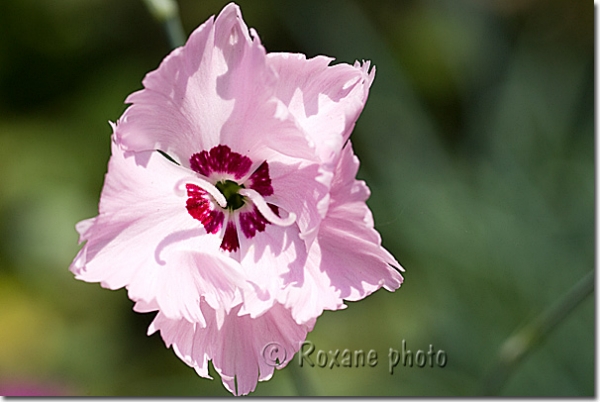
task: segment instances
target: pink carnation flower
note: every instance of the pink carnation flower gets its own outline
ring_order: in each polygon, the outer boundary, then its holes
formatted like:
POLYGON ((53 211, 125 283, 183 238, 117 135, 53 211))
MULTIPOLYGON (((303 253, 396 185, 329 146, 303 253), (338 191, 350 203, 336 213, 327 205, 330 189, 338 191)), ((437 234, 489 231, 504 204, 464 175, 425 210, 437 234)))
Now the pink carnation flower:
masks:
POLYGON ((195 30, 185 45, 169 54, 157 70, 145 76, 143 89, 127 97, 131 105, 113 128, 112 154, 99 205, 99 216, 77 224, 80 240, 86 242, 70 267, 76 278, 112 289, 126 287, 137 312, 159 311, 148 332, 159 331, 166 344, 201 376, 209 378, 207 362, 211 359, 226 388, 234 394, 247 394, 290 360, 323 311, 345 308, 344 301, 358 301, 381 287, 394 291, 403 281, 400 264, 381 245, 379 234, 374 230, 372 216, 365 202, 370 193, 364 182, 354 180, 359 165, 348 138, 365 103, 375 72, 365 63, 329 65, 332 59, 320 56, 308 60, 302 54, 266 53, 255 31, 247 28, 236 5, 228 4, 216 19, 212 18, 195 30), (269 345, 276 345, 283 361, 271 362, 264 350, 269 345))

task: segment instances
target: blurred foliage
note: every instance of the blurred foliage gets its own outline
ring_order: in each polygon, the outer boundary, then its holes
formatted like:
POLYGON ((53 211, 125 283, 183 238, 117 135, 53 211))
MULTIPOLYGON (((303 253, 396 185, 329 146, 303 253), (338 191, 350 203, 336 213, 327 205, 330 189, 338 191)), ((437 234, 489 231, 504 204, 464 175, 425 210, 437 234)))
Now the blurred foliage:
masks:
MULTIPOLYGON (((369 100, 351 140, 362 163, 359 177, 365 179, 373 192, 369 202, 385 245, 406 267, 406 282, 397 293, 380 292, 339 312, 322 314, 309 338, 319 350, 377 350, 379 363, 374 367, 284 369, 257 387, 256 395, 295 395, 294 376, 303 375, 314 393, 322 395, 479 395, 505 339, 557 300, 594 266, 594 11, 591 4, 561 0, 351 0, 305 1, 240 0, 247 25, 256 28, 267 50, 330 55, 343 62, 369 58, 378 69, 369 100), (449 358, 445 367, 397 367, 393 376, 388 373, 388 349, 402 350, 402 339, 410 350, 443 349, 449 358)), ((108 120, 116 120, 125 108, 124 97, 141 86, 143 75, 156 67, 169 50, 165 33, 139 0, 5 0, 0 3, 0 299, 0 393, 21 392, 78 395, 227 395, 219 380, 202 380, 166 348, 158 335, 144 336, 153 314, 135 314, 124 290, 110 292, 97 285, 75 281, 67 268, 78 249, 75 222, 95 215, 110 149, 108 120)), ((594 396, 594 301, 590 296, 521 362, 499 395, 546 396, 594 396)), ((186 34, 226 4, 223 0, 179 0, 186 34)))

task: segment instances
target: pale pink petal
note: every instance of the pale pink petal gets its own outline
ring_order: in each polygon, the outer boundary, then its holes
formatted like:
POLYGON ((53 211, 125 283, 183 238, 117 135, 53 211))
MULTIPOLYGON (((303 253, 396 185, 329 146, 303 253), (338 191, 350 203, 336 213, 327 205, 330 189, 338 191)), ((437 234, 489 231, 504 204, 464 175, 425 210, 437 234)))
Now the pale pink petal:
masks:
MULTIPOLYGON (((333 59, 323 56, 318 56, 307 60, 303 54, 271 53, 267 56, 269 65, 273 67, 278 75, 276 95, 288 108, 300 127, 306 132, 321 162, 317 177, 318 185, 308 189, 304 192, 315 195, 310 197, 299 197, 296 189, 307 188, 305 183, 298 183, 283 175, 281 187, 285 190, 280 193, 288 197, 287 201, 293 203, 306 202, 310 198, 310 204, 299 210, 305 212, 298 218, 303 237, 306 241, 307 247, 311 247, 318 230, 319 221, 325 214, 329 205, 329 198, 325 193, 329 188, 335 166, 344 143, 348 138, 365 104, 370 86, 374 77, 374 68, 369 72, 369 61, 362 65, 357 63, 353 66, 346 64, 329 65, 333 59)), ((295 205, 294 213, 301 206, 295 205)))
POLYGON ((153 312, 159 310, 159 307, 155 300, 150 301, 152 302, 147 302, 143 300, 138 300, 134 305, 133 310, 137 312, 144 313, 153 312))
POLYGON ((318 56, 307 60, 303 54, 269 53, 268 62, 278 74, 276 94, 278 98, 285 104, 315 145, 317 154, 323 163, 330 163, 336 160, 344 143, 348 138, 365 104, 370 86, 374 76, 374 69, 368 73, 369 63, 362 65, 358 63, 353 66, 346 64, 329 65, 334 59, 323 56, 318 56))
MULTIPOLYGON (((191 251, 173 251, 169 258, 169 265, 171 269, 164 269, 156 273, 156 303, 165 317, 178 318, 182 317, 193 322, 202 322, 197 317, 201 316, 199 309, 200 300, 202 296, 210 306, 216 309, 223 308, 227 311, 236 303, 236 290, 245 288, 246 283, 239 266, 236 262, 218 253, 209 254, 191 251)), ((144 288, 139 290, 144 293, 144 288)))
POLYGON ((372 215, 365 202, 369 195, 369 191, 364 182, 355 180, 359 163, 349 141, 342 153, 332 186, 330 207, 319 231, 318 241, 322 255, 320 268, 330 277, 333 286, 340 291, 341 298, 348 300, 359 300, 381 287, 391 291, 399 288, 403 280, 399 271, 403 269, 390 253, 381 246, 380 236, 374 228, 372 215))
POLYGON ((277 303, 261 317, 253 318, 247 315, 241 316, 237 315, 236 308, 227 315, 221 325, 217 322, 216 312, 203 304, 202 311, 207 320, 207 326, 203 328, 183 320, 171 320, 159 313, 150 327, 149 332, 159 331, 168 347, 172 345, 178 356, 189 365, 195 368, 199 375, 208 378, 208 360, 211 359, 226 388, 236 395, 244 395, 253 391, 258 381, 264 381, 271 378, 275 367, 282 368, 291 360, 309 331, 314 327, 315 319, 303 325, 296 324, 287 309, 277 303), (272 347, 279 347, 278 355, 280 362, 272 360, 270 353, 272 347))
POLYGON ((331 281, 327 272, 321 270, 321 252, 318 240, 312 246, 304 268, 302 277, 297 281, 291 284, 278 293, 278 301, 289 309, 295 321, 300 324, 305 323, 321 315, 324 310, 336 310, 345 308, 345 306, 339 290, 332 286, 331 281))
POLYGON ((129 154, 113 142, 111 157, 100 204, 100 215, 78 226, 83 240, 87 241, 70 268, 78 278, 90 282, 98 282, 112 290, 127 286, 131 300, 143 300, 150 304, 154 299, 169 317, 183 317, 191 321, 204 322, 198 304, 202 292, 211 291, 214 296, 208 300, 215 306, 220 303, 230 308, 235 288, 240 285, 239 265, 219 255, 220 238, 213 235, 206 235, 205 229, 186 212, 186 192, 177 193, 176 184, 190 175, 185 169, 174 164, 156 152, 129 154), (191 250, 195 252, 183 257, 179 250, 191 250))
POLYGON ((267 197, 267 201, 289 212, 295 213, 297 217, 296 221, 301 233, 301 238, 305 241, 307 249, 311 246, 312 242, 316 236, 321 220, 325 215, 329 199, 329 187, 334 174, 318 165, 301 161, 294 162, 291 158, 286 158, 282 156, 274 157, 269 161, 271 176, 274 193, 272 197, 267 197))
MULTIPOLYGON (((218 16, 215 23, 215 40, 216 52, 222 51, 227 65, 227 71, 216 78, 218 95, 224 99, 234 101, 234 107, 228 119, 221 126, 219 139, 221 144, 230 144, 233 149, 244 154, 260 164, 274 153, 315 161, 314 153, 305 134, 292 116, 274 95, 277 77, 271 67, 267 65, 266 52, 254 30, 250 35, 237 6, 230 3, 218 16)), ((201 112, 212 116, 210 108, 201 112)))
POLYGON ((191 34, 185 46, 174 50, 161 64, 158 69, 148 74, 143 81, 144 89, 130 95, 125 102, 132 103, 119 121, 119 139, 127 149, 138 151, 160 149, 168 154, 184 166, 189 167, 189 158, 195 153, 220 145, 228 145, 234 150, 261 162, 267 159, 269 150, 304 158, 314 158, 314 153, 310 148, 305 135, 292 118, 273 95, 276 76, 270 67, 266 66, 266 52, 255 33, 251 38, 237 5, 230 3, 215 20, 210 19, 191 34))
POLYGON ((229 117, 233 108, 233 100, 226 100, 217 95, 216 77, 226 71, 227 67, 222 55, 214 50, 214 18, 212 17, 190 35, 185 47, 176 49, 164 59, 158 69, 147 74, 143 81, 144 89, 130 95, 125 101, 132 104, 118 121, 121 130, 117 138, 128 149, 137 151, 161 149, 184 165, 187 161, 189 150, 197 150, 208 149, 217 144, 221 126, 229 117))
POLYGON ((84 241, 87 237, 87 233, 94 225, 94 223, 96 218, 91 218, 78 222, 76 225, 76 230, 80 235, 79 241, 80 243, 84 241))
MULTIPOLYGON (((208 373, 207 356, 201 356, 202 363, 198 364, 192 357, 192 352, 195 346, 194 335, 195 329, 199 323, 192 323, 184 319, 171 319, 167 317, 159 311, 155 318, 148 328, 147 334, 150 335, 157 331, 161 331, 161 336, 167 347, 173 346, 173 348, 178 357, 191 367, 198 367, 202 366, 204 370, 199 370, 197 373, 203 377, 212 379, 208 373)), ((212 315, 209 310, 210 317, 207 317, 208 324, 213 324, 212 315)))
POLYGON ((249 240, 242 234, 240 238, 240 263, 243 268, 248 285, 244 290, 244 302, 239 314, 249 314, 254 318, 264 313, 274 304, 282 290, 292 283, 303 280, 305 266, 307 254, 304 242, 300 238, 299 230, 296 226, 284 227, 268 224, 264 231, 249 240))

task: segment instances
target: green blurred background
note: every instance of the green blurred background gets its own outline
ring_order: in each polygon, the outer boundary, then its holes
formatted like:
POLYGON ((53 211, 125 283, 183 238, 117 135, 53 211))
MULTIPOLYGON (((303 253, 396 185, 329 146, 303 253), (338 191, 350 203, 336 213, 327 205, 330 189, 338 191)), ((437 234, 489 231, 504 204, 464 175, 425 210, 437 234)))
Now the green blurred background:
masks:
MULTIPOLYGON (((355 0, 301 1, 239 0, 247 24, 257 30, 267 50, 325 54, 345 62, 369 58, 378 68, 369 99, 352 137, 356 152, 362 162, 359 177, 367 181, 373 193, 369 201, 384 244, 406 268, 405 283, 395 294, 382 290, 342 311, 322 314, 309 338, 319 350, 377 350, 376 367, 283 369, 267 382, 259 384, 254 395, 296 395, 295 384, 303 380, 303 393, 325 395, 482 395, 506 339, 553 304, 594 267, 594 11, 591 2, 560 0, 355 0), (410 350, 443 349, 448 357, 446 367, 398 367, 390 376, 387 361, 389 348, 401 350, 403 339, 410 350)), ((135 314, 124 290, 112 291, 75 280, 67 268, 78 250, 75 222, 95 215, 109 155, 110 124, 123 113, 125 96, 140 88, 144 74, 156 68, 169 49, 165 33, 140 0, 1 0, 0 5, 0 391, 80 395, 228 395, 217 376, 213 381, 201 379, 166 347, 158 335, 145 336, 153 314, 135 314)), ((499 395, 594 396, 595 297, 589 296, 519 363, 497 391, 499 395)), ((223 8, 227 1, 179 0, 185 34, 223 8)))

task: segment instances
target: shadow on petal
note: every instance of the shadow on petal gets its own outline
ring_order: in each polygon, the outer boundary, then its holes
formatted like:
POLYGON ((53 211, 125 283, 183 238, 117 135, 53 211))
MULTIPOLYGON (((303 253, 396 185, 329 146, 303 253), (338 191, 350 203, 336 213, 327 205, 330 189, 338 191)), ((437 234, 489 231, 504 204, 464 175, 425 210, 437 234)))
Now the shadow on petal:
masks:
POLYGON ((184 240, 188 240, 194 237, 200 236, 206 234, 204 230, 200 228, 194 229, 184 230, 172 233, 166 236, 160 241, 155 250, 155 258, 156 262, 160 265, 165 265, 166 263, 161 257, 161 253, 169 246, 184 240))

